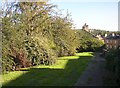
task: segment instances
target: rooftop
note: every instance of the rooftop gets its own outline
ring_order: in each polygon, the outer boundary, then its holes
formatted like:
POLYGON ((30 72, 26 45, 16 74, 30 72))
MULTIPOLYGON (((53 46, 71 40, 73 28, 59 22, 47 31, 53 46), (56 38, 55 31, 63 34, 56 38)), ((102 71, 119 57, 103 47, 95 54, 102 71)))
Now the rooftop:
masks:
POLYGON ((120 39, 120 35, 116 35, 114 36, 110 35, 105 38, 107 39, 120 39))

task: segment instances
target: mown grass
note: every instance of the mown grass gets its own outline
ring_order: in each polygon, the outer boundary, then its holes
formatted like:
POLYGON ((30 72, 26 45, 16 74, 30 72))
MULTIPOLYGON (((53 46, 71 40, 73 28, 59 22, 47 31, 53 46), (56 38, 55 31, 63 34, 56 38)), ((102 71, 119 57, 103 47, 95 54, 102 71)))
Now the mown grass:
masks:
POLYGON ((59 57, 56 64, 49 66, 42 65, 36 66, 30 68, 26 68, 21 71, 16 71, 5 74, 2 75, 2 80, 3 78, 2 85, 5 86, 73 86, 77 81, 80 76, 80 74, 84 71, 87 66, 89 61, 90 61, 90 59, 93 55, 93 53, 91 52, 85 52, 81 53, 76 53, 76 55, 75 56, 71 56, 59 57))

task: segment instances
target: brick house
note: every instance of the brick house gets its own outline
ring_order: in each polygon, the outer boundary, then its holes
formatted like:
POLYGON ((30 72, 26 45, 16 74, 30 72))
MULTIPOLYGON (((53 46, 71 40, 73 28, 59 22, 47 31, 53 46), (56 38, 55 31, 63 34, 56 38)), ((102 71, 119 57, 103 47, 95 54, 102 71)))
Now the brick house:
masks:
POLYGON ((113 34, 108 36, 104 38, 104 42, 106 46, 107 49, 115 49, 120 48, 120 35, 115 35, 113 32, 113 34))

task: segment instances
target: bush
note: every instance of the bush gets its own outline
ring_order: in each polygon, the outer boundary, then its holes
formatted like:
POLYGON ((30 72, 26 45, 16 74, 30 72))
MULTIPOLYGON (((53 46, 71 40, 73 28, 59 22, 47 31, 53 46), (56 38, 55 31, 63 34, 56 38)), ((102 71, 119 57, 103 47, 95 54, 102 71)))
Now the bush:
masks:
POLYGON ((99 40, 93 36, 89 33, 86 32, 82 30, 78 30, 77 32, 79 39, 79 44, 77 48, 76 47, 77 52, 90 51, 97 51, 103 48, 101 47, 104 46, 104 45, 103 41, 99 40))
POLYGON ((55 63, 58 56, 62 56, 73 55, 76 53, 76 48, 80 51, 94 51, 103 44, 100 44, 102 43, 98 41, 94 38, 90 34, 83 31, 80 31, 72 30, 72 26, 73 24, 69 14, 68 12, 66 16, 63 16, 59 13, 52 9, 56 9, 54 5, 43 2, 19 2, 13 3, 15 2, 7 4, 7 5, 3 12, 2 23, 3 30, 2 31, 2 35, 3 39, 2 44, 3 42, 2 57, 3 71, 17 70, 13 68, 17 68, 26 67, 33 65, 45 64, 46 65, 54 64, 55 63))
POLYGON ((119 52, 120 54, 120 49, 111 49, 110 51, 109 49, 109 53, 108 51, 105 56, 106 60, 106 66, 108 70, 114 73, 114 77, 116 77, 116 82, 119 86, 120 84, 120 56, 119 52))
POLYGON ((40 36, 42 37, 39 36, 35 36, 37 37, 31 38, 31 42, 29 37, 29 42, 27 39, 25 42, 26 49, 28 58, 31 60, 31 64, 33 65, 46 64, 48 65, 51 64, 55 63, 55 61, 57 57, 54 51, 49 44, 50 44, 48 40, 44 37, 40 36), (43 39, 45 40, 42 40, 43 39))

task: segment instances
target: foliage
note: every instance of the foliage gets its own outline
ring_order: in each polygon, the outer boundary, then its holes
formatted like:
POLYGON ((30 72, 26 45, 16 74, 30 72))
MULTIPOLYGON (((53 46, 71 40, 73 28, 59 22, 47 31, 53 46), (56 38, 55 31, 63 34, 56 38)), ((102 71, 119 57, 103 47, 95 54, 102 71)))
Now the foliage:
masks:
POLYGON ((97 29, 91 29, 92 31, 90 32, 96 36, 97 35, 101 35, 103 38, 105 35, 106 33, 108 36, 112 34, 113 33, 118 34, 119 36, 120 32, 120 31, 108 31, 97 29))
POLYGON ((13 67, 14 65, 16 69, 17 64, 20 68, 22 67, 26 67, 26 65, 29 61, 29 67, 31 63, 33 65, 46 64, 54 64, 56 60, 56 57, 59 56, 71 54, 74 49, 71 47, 73 46, 71 42, 72 41, 69 35, 70 34, 69 31, 72 31, 71 28, 72 23, 71 22, 68 17, 68 13, 66 17, 62 17, 58 14, 54 14, 53 8, 55 8, 55 5, 48 4, 44 2, 20 2, 16 3, 12 2, 14 3, 9 3, 6 10, 5 10, 2 23, 3 29, 2 31, 3 35, 3 49, 2 64, 7 63, 9 63, 4 65, 3 66, 3 71, 9 71, 7 70, 9 67, 9 70, 14 70, 13 67), (22 66, 19 65, 23 64, 22 65, 22 66), (59 41, 60 38, 60 43, 59 41), (57 37, 57 41, 56 39, 57 37))
POLYGON ((114 77, 116 78, 116 82, 119 86, 120 84, 120 56, 119 52, 120 54, 120 49, 112 49, 108 51, 105 56, 106 60, 106 64, 108 64, 106 66, 108 70, 114 73, 114 77))
POLYGON ((77 32, 79 37, 79 42, 80 40, 79 47, 78 45, 77 49, 78 52, 85 51, 96 51, 100 50, 100 48, 104 45, 103 41, 99 40, 89 33, 82 30, 78 30, 77 32))
POLYGON ((76 83, 76 79, 77 81, 79 77, 85 69, 87 67, 88 63, 93 55, 92 54, 91 52, 84 52, 82 53, 78 53, 74 56, 69 56, 59 57, 57 61, 54 65, 47 66, 45 65, 41 65, 35 66, 28 68, 24 68, 20 70, 22 71, 11 72, 7 74, 3 74, 2 79, 3 79, 2 81, 2 85, 3 87, 8 86, 22 86, 20 85, 25 86, 47 86, 45 85, 50 86, 72 86, 76 83))
POLYGON ((55 63, 57 58, 57 57, 61 56, 74 55, 76 52, 76 48, 78 48, 80 52, 81 51, 94 51, 99 47, 102 45, 101 42, 94 38, 93 38, 91 34, 81 31, 77 31, 72 29, 72 24, 73 26, 72 20, 69 13, 67 12, 66 16, 60 15, 62 14, 58 12, 60 11, 56 11, 56 5, 50 4, 46 2, 10 2, 12 3, 7 3, 6 6, 3 11, 2 20, 2 42, 3 46, 2 51, 2 57, 3 71, 5 71, 18 70, 19 68, 42 64, 47 65, 51 65, 55 63))

